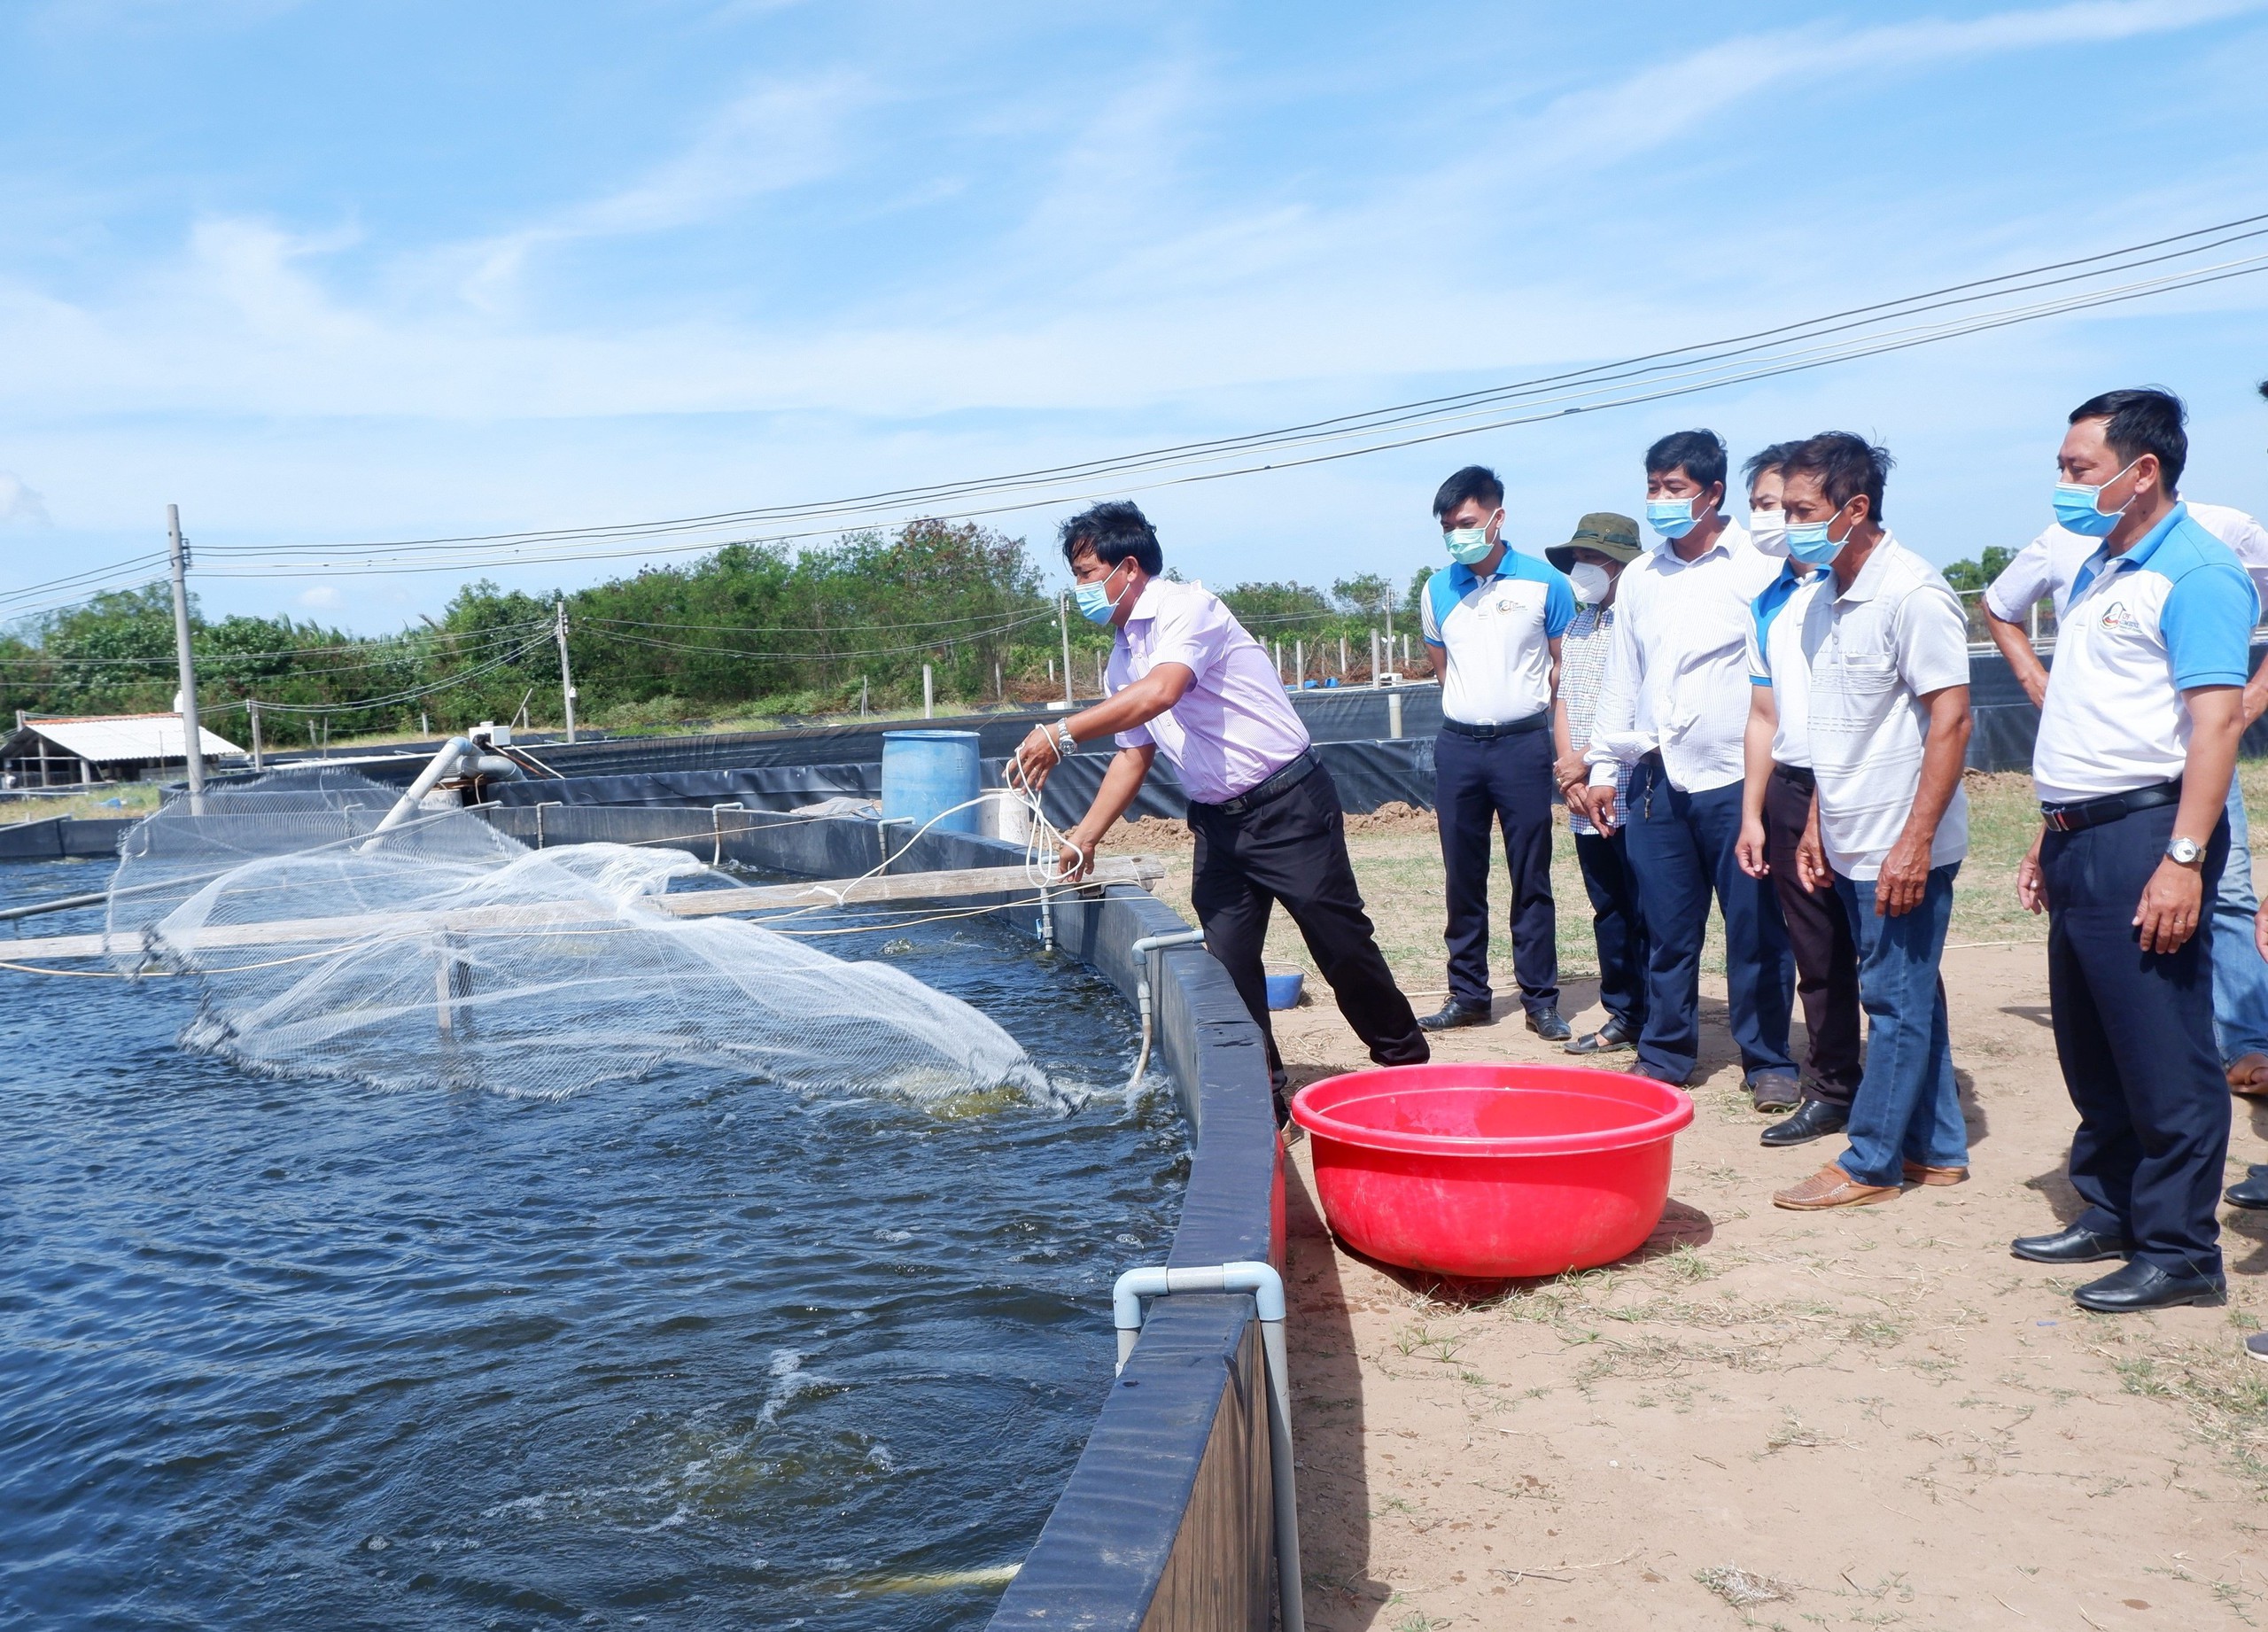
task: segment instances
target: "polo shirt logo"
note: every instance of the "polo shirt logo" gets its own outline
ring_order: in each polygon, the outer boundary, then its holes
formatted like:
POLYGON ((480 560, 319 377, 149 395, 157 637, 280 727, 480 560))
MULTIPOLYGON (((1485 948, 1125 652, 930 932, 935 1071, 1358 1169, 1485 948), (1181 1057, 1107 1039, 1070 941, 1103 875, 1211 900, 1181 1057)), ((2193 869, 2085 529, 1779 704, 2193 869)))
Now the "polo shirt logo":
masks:
POLYGON ((2141 626, 2140 620, 2123 601, 2116 601, 2105 608, 2100 621, 2100 627, 2108 632, 2138 633, 2141 626))

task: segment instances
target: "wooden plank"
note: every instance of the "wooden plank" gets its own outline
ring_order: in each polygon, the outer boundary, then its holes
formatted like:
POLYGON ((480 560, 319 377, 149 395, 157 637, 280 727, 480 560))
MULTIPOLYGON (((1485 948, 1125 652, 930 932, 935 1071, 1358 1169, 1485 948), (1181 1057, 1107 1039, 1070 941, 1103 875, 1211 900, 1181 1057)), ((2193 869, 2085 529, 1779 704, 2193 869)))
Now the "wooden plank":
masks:
MULTIPOLYGON (((943 899, 991 894, 1035 896, 1040 891, 1018 867, 950 870, 697 891, 649 898, 649 905, 673 916, 691 918, 758 910, 803 909, 943 899)), ((422 927, 467 932, 532 929, 602 920, 611 914, 581 902, 564 902, 476 908, 445 913, 368 914, 233 925, 208 925, 195 937, 192 951, 356 940, 376 933, 422 927)), ((87 959, 113 956, 111 936, 92 934, 0 939, 0 961, 87 959)), ((1166 867, 1158 857, 1100 858, 1088 884, 1149 883, 1162 876, 1166 867)), ((116 951, 131 952, 132 943, 121 941, 116 951)))

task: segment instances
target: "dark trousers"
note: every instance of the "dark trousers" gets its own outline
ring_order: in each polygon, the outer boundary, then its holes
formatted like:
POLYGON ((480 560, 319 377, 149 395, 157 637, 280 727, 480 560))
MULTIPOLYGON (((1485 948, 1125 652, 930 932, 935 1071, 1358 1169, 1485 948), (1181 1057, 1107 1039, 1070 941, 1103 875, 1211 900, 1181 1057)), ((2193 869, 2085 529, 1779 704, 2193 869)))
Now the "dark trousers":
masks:
POLYGON ((1624 823, 1627 859, 1643 901, 1649 946, 1647 1012, 1637 1050, 1639 1065, 1650 1075, 1682 1084, 1697 1064, 1698 1049, 1698 974, 1713 890, 1725 921, 1730 1029, 1748 1073, 1793 1070, 1788 1050, 1793 968, 1786 932, 1769 882, 1751 879, 1739 868, 1735 855, 1742 814, 1741 783, 1693 794, 1672 787, 1657 756, 1649 755, 1636 765, 1628 785, 1624 823))
MULTIPOLYGON (((2062 1070, 2080 1121, 2070 1151, 2070 1180, 2088 1206, 2078 1225, 2131 1241, 2137 1257, 2172 1274, 2214 1273, 2221 1269, 2217 1208, 2231 1125, 2230 1097, 2215 1045, 2210 921, 2171 955, 2143 953, 2132 920, 2140 897, 2172 835, 2178 806, 2167 804, 2081 832, 2046 834, 2039 860, 2050 905, 2049 984, 2054 1029, 2062 1070)), ((2202 880, 2209 913, 2227 855, 2230 831, 2224 818, 2208 844, 2202 880)))
POLYGON ((1210 953, 1221 962, 1264 1036, 1270 1076, 1279 1092, 1286 1081, 1272 1035, 1266 999, 1263 949, 1273 904, 1281 903, 1293 921, 1348 1022, 1379 1065, 1422 1064, 1430 1058, 1430 1047, 1375 942, 1346 848, 1342 812, 1330 773, 1319 765, 1301 781, 1257 806, 1234 813, 1192 801, 1187 816, 1195 841, 1192 897, 1210 953))
POLYGON ((1593 928, 1600 968, 1600 1001, 1611 1016, 1634 1035, 1641 1029, 1646 1012, 1647 936, 1635 881, 1627 866, 1625 835, 1619 830, 1610 835, 1578 834, 1573 835, 1579 862, 1593 912, 1593 928))
POLYGON ((1556 1009, 1558 999, 1555 912, 1550 875, 1554 820, 1551 732, 1541 729, 1483 740, 1443 731, 1435 742, 1437 818, 1446 876, 1448 971, 1451 996, 1461 1006, 1487 1007, 1491 1002, 1487 888, 1492 828, 1501 824, 1511 893, 1510 921, 1515 975, 1528 1013, 1556 1009))
POLYGON ((1767 861, 1794 959, 1797 993, 1803 1008, 1809 1039, 1803 1075, 1804 1097, 1849 1108, 1862 1076, 1859 955, 1849 913, 1839 891, 1831 887, 1811 892, 1800 882, 1794 858, 1807 821, 1812 798, 1811 777, 1776 765, 1767 783, 1764 810, 1767 861))

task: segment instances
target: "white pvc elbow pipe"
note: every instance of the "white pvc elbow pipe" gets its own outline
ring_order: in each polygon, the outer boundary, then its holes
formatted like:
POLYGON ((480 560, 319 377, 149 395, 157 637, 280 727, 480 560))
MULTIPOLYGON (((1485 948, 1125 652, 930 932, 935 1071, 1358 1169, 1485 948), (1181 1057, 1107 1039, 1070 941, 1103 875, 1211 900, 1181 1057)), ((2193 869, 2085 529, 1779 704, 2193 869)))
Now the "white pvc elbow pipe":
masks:
POLYGON ((468 771, 479 774, 517 780, 524 774, 518 764, 500 755, 482 755, 470 739, 457 735, 446 742, 357 850, 366 850, 383 834, 409 820, 427 794, 448 776, 468 771))
POLYGON ((1122 1372, 1137 1344, 1144 1318, 1144 1299, 1181 1292, 1247 1293, 1253 1294, 1261 1330, 1267 1377, 1279 1611, 1284 1632, 1304 1632, 1293 1454, 1290 1432, 1287 1352, 1284 1332, 1286 1306, 1282 1278, 1270 1263, 1240 1260, 1216 1266, 1178 1268, 1155 1267, 1127 1271, 1114 1286, 1114 1319, 1118 1339, 1118 1371, 1122 1372))
POLYGON ((1140 1050, 1127 1085, 1129 1092, 1138 1086, 1146 1067, 1153 1045, 1155 1007, 1150 975, 1151 957, 1163 949, 1203 942, 1206 933, 1200 929, 1159 935, 1136 940, 1130 950, 1138 965, 1138 1003, 1141 1029, 1140 1050))

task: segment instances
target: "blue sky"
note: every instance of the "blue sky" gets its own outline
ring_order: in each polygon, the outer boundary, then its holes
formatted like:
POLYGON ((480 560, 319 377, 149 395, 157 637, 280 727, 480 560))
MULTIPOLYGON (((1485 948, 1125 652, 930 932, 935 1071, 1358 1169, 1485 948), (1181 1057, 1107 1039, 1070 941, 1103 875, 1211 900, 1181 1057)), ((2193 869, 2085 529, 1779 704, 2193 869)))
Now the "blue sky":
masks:
MULTIPOLYGON (((607 523, 830 497, 1248 431, 1706 338, 2268 210, 2268 4, 2179 0, 1927 7, 1666 5, 916 5, 664 0, 471 5, 417 0, 18 0, 0 23, 0 591, 158 547, 168 500, 201 544, 309 542, 607 523)), ((1440 558, 1426 501, 1449 468, 1479 459, 1505 474, 1515 541, 1557 542, 1585 509, 1637 506, 1643 444, 1693 422, 1717 427, 1736 448, 1834 426, 1875 434, 1899 457, 1886 514, 1907 541, 1941 562, 2038 530, 2063 413, 2099 388, 2157 381, 2192 403, 2192 495, 2268 512, 2268 276, 1688 399, 1145 497, 1176 563, 1209 581, 1408 571, 1440 558)), ((201 579, 208 610, 285 610, 375 632, 439 609, 454 577, 201 579)), ((629 563, 534 565, 490 574, 531 589, 590 581, 629 563)), ((1002 523, 1039 540, 1050 512, 1002 523)))

